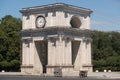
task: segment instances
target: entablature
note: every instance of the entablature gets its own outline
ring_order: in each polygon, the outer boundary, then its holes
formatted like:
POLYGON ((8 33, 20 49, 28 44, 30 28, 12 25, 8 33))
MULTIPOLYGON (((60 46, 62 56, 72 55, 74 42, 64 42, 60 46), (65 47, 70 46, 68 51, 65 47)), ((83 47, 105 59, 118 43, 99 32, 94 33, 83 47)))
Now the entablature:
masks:
POLYGON ((42 36, 53 35, 57 35, 55 34, 60 35, 65 35, 68 36, 66 35, 76 36, 81 37, 79 36, 91 37, 91 30, 86 29, 82 30, 84 29, 71 28, 59 27, 52 27, 48 28, 50 27, 46 28, 34 29, 30 29, 22 30, 20 33, 22 37, 35 37, 42 36))

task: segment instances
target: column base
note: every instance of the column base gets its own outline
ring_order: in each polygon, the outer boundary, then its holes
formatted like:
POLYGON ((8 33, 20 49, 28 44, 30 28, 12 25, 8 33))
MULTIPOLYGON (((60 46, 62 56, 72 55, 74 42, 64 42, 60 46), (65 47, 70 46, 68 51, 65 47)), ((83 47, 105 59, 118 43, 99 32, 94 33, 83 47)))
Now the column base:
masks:
POLYGON ((21 68, 21 72, 24 74, 29 75, 33 74, 33 65, 22 65, 21 68))
POLYGON ((62 74, 68 72, 69 71, 73 71, 73 65, 48 65, 46 66, 47 70, 47 74, 51 74, 49 75, 54 76, 55 74, 55 72, 61 72, 62 74))
POLYGON ((83 70, 85 70, 89 72, 93 72, 93 65, 83 65, 82 68, 83 66, 83 70))

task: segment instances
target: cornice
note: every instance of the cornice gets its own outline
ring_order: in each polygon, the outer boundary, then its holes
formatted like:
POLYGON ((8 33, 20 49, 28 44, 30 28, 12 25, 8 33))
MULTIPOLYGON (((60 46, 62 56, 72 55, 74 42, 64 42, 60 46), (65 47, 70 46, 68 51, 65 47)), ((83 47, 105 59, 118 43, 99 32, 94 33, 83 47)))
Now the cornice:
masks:
POLYGON ((38 11, 45 12, 47 11, 48 12, 58 11, 71 12, 83 13, 90 14, 93 12, 92 10, 85 8, 75 6, 67 4, 61 3, 54 3, 56 4, 51 4, 47 5, 39 6, 34 7, 24 8, 21 10, 19 11, 24 14, 25 13, 29 13, 27 12, 33 13, 31 12, 35 13, 40 12, 38 11))
POLYGON ((27 36, 37 36, 38 34, 42 36, 49 35, 56 35, 54 34, 63 35, 73 35, 77 36, 84 35, 91 36, 91 30, 85 29, 84 30, 75 28, 71 28, 59 27, 47 27, 49 28, 45 28, 33 29, 29 29, 23 30, 20 32, 22 37, 27 36))

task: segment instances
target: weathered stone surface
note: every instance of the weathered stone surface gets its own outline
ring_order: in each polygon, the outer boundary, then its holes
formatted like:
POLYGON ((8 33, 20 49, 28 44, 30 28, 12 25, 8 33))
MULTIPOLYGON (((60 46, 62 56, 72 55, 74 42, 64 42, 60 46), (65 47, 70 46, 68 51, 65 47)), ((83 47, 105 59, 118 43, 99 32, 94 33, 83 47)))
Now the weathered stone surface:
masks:
POLYGON ((61 4, 56 4, 41 6, 37 7, 25 8, 21 10, 21 11, 23 15, 23 27, 21 32, 22 42, 22 62, 21 69, 22 73, 26 74, 39 75, 45 73, 48 75, 50 75, 54 76, 56 72, 55 71, 57 70, 61 71, 63 76, 70 76, 73 74, 77 76, 79 75, 79 71, 83 70, 85 71, 92 72, 91 53, 91 46, 92 38, 91 40, 90 21, 90 15, 92 11, 88 9, 84 8, 77 7, 65 4, 59 3, 61 4), (46 23, 44 27, 40 28, 36 27, 35 21, 38 16, 42 16, 46 19, 46 23))

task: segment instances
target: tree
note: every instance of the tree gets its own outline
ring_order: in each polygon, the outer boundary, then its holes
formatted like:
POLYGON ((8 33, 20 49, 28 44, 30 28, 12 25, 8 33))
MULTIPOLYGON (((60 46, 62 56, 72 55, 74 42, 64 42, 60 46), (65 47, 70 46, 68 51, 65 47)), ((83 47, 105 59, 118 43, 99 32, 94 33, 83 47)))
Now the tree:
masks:
MULTIPOLYGON (((0 30, 0 65, 1 69, 0 67, 1 70, 4 69, 7 71, 17 71, 20 69, 16 68, 15 67, 15 66, 12 66, 15 61, 19 61, 20 62, 20 44, 21 40, 20 42, 20 37, 19 33, 21 29, 22 25, 22 23, 20 19, 12 17, 11 15, 8 15, 6 16, 1 19, 0 30)), ((16 67, 17 66, 18 66, 17 64, 16 67)), ((20 66, 20 64, 19 65, 20 66)))
POLYGON ((119 61, 120 57, 119 58, 120 54, 120 33, 116 32, 105 32, 97 31, 93 31, 93 37, 92 35, 93 40, 92 47, 93 52, 92 50, 93 54, 93 60, 94 70, 98 70, 103 71, 105 69, 109 69, 115 71, 120 71, 120 59, 119 61))

